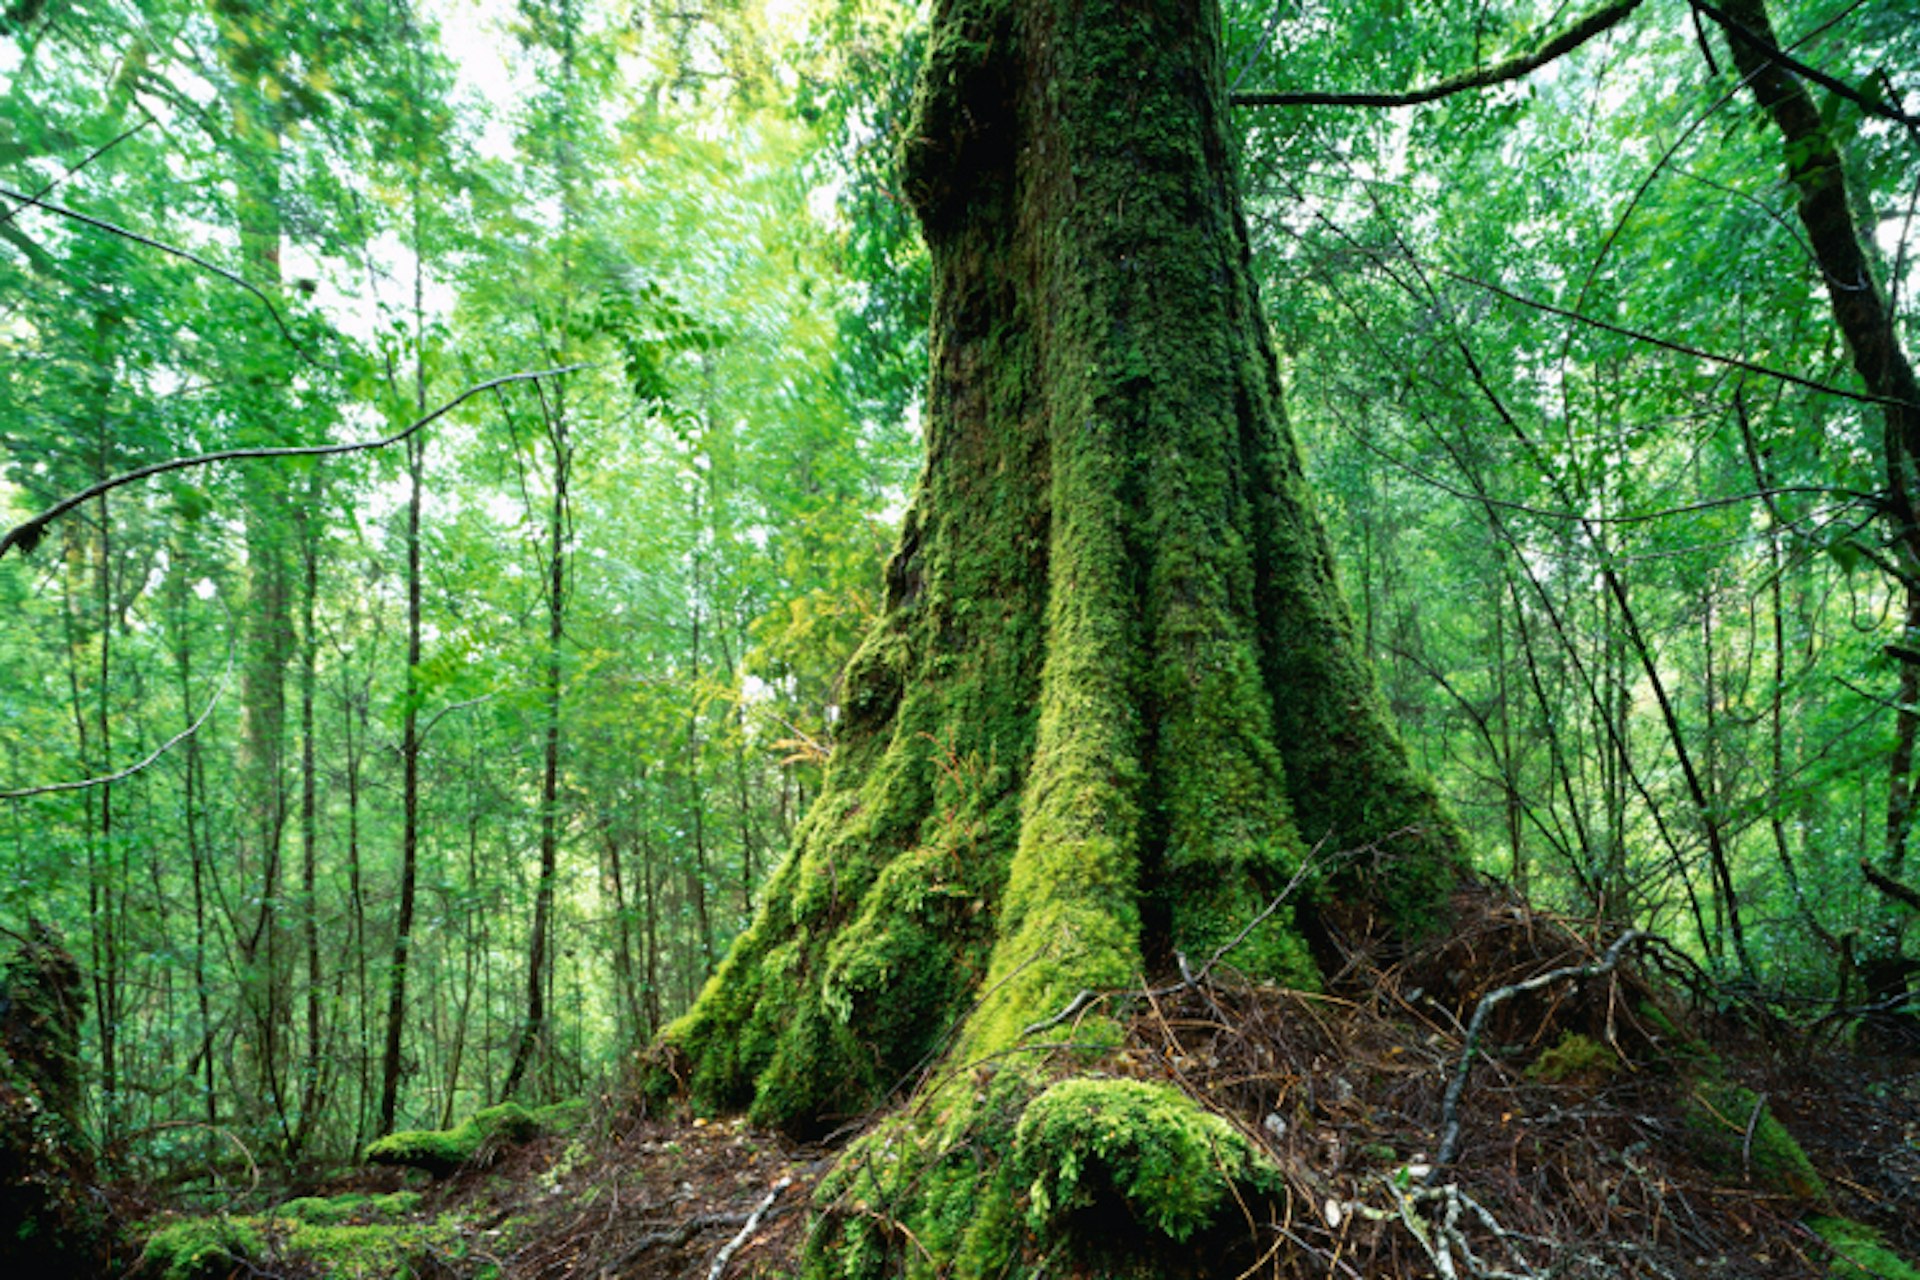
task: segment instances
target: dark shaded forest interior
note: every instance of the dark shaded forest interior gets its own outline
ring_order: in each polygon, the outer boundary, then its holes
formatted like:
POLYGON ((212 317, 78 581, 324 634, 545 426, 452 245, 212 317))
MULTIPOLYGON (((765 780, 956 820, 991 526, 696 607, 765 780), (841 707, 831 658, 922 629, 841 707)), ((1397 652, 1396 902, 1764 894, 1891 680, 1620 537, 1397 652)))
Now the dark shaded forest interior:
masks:
POLYGON ((1919 27, 1899 1, 1617 0, 1590 8, 1107 0, 736 0, 710 9, 576 0, 328 0, 296 11, 269 0, 22 0, 0 12, 0 655, 0 1258, 21 1275, 224 1277, 1653 1277, 1920 1277, 1920 879, 1909 866, 1920 728, 1920 390, 1910 356, 1920 190, 1919 27))

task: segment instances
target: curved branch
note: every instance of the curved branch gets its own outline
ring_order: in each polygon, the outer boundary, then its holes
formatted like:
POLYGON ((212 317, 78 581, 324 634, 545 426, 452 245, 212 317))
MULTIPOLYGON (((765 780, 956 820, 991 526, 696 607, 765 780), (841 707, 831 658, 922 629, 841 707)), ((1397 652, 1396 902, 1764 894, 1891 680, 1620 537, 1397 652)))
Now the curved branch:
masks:
POLYGON ((9 223, 28 205, 37 205, 56 188, 68 181, 107 152, 126 140, 153 122, 153 117, 149 114, 108 141, 97 147, 84 158, 70 167, 60 177, 50 180, 31 198, 0 214, 0 226, 9 223))
POLYGON ((1709 351, 1622 326, 1517 293, 1499 285, 1444 267, 1434 267, 1435 271, 1449 279, 1485 290, 1514 303, 1635 341, 1715 364, 1771 378, 1817 392, 1862 403, 1903 410, 1911 407, 1907 401, 1889 396, 1854 391, 1734 357, 1709 351))
POLYGON ((1537 990, 1556 982, 1569 979, 1577 980, 1605 975, 1615 970, 1625 957, 1629 947, 1652 936, 1639 929, 1628 929, 1619 936, 1598 960, 1582 965, 1560 967, 1521 982, 1499 988, 1483 996, 1476 1006, 1467 1028, 1461 1054, 1443 1100, 1441 1141, 1426 1181, 1429 1186, 1436 1184, 1458 1157, 1461 1144, 1461 1126, 1458 1111, 1473 1060, 1488 1016, 1497 1005, 1515 996, 1537 990))
MULTIPOLYGON (((105 220, 32 195, 0 186, 0 197, 20 202, 21 207, 33 207, 80 223, 86 226, 178 258, 209 272, 253 295, 268 311, 282 335, 292 347, 304 357, 313 358, 295 335, 280 311, 266 293, 243 277, 189 251, 143 235, 105 220)), ((16 208, 8 217, 18 215, 16 208)))
POLYGON ((555 377, 589 367, 583 363, 551 369, 506 375, 472 386, 391 436, 373 440, 328 445, 246 448, 225 450, 155 463, 100 481, 0 535, 0 558, 16 546, 25 554, 31 553, 44 535, 48 524, 88 501, 127 484, 169 472, 226 461, 246 459, 327 456, 383 448, 405 440, 477 394, 511 383, 555 377))
POLYGON ((1640 4, 1642 0, 1614 0, 1530 51, 1516 55, 1490 67, 1479 68, 1447 78, 1425 87, 1401 93, 1341 92, 1255 92, 1231 94, 1231 105, 1245 107, 1306 106, 1349 106, 1387 108, 1422 105, 1462 93, 1520 79, 1576 49, 1626 19, 1640 4))
POLYGON ((1842 80, 1788 54, 1770 38, 1757 32, 1707 0, 1688 0, 1692 9, 1707 16, 1720 26, 1730 39, 1745 45, 1766 60, 1791 71, 1857 106, 1864 112, 1905 125, 1910 128, 1920 127, 1920 117, 1860 92, 1842 80))
POLYGON ((225 693, 233 670, 234 648, 230 624, 225 667, 219 682, 200 714, 190 725, 163 743, 144 759, 115 773, 87 779, 0 792, 0 800, 17 801, 42 795, 78 791, 116 783, 147 769, 178 745, 195 735, 205 723, 225 693))

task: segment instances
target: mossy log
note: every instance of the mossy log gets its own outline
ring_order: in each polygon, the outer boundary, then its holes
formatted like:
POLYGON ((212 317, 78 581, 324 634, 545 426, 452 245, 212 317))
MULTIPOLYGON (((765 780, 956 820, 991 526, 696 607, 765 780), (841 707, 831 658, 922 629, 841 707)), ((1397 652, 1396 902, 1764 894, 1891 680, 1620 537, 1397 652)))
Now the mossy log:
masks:
POLYGON ((480 1163, 505 1146, 527 1142, 545 1133, 562 1132, 578 1126, 585 1113, 585 1102, 574 1100, 531 1109, 510 1102, 483 1109, 451 1129, 399 1131, 370 1143, 363 1156, 368 1163, 421 1169, 438 1178, 474 1164, 480 1163))
MULTIPOLYGON (((1072 1152, 1034 1135, 1066 1132, 1025 1116, 1054 1114, 1060 1078, 1094 1078, 1119 1029, 1104 1015, 1028 1033, 1084 990, 1116 989, 1214 954, 1252 922, 1319 848, 1330 870, 1236 945, 1230 963, 1257 978, 1316 985, 1315 939, 1333 911, 1344 929, 1408 934, 1435 926, 1464 866, 1456 829, 1408 762, 1358 644, 1282 404, 1278 368, 1254 285, 1229 140, 1214 0, 941 0, 901 162, 933 256, 934 303, 927 459, 887 578, 884 614, 847 671, 839 739, 825 788, 750 926, 689 1014, 666 1032, 667 1061, 701 1108, 749 1110, 756 1121, 814 1135, 883 1102, 919 1069, 938 1063, 940 1084, 847 1159, 833 1191, 864 1207, 823 1239, 817 1267, 858 1272, 880 1257, 916 1270, 1019 1269, 1061 1230, 1056 1191, 1077 1205, 1098 1186, 1146 1236, 1180 1239, 1231 1196, 1164 1213, 1142 1201, 1140 1151, 1091 1139, 1107 1122, 1086 1118, 1072 1152), (1101 1168, 1098 1178, 1036 1167, 1040 1151, 1101 1168)), ((1078 1098, 1120 1125, 1199 1135, 1208 1120, 1191 1102, 1141 1099, 1110 1081, 1078 1098)))

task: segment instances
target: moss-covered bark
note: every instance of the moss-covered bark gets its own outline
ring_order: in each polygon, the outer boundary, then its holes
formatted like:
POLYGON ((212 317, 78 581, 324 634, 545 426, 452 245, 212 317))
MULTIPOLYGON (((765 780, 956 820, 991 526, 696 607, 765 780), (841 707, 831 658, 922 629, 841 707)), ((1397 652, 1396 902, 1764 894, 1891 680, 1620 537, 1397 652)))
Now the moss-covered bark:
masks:
MULTIPOLYGON (((1199 961, 1239 933, 1299 868, 1310 847, 1377 850, 1316 885, 1315 910, 1335 901, 1404 930, 1426 921, 1460 871, 1456 833, 1406 762, 1355 637, 1280 401, 1278 372, 1252 282, 1226 127, 1213 0, 941 0, 902 169, 932 252, 935 280, 927 463, 887 583, 886 614, 848 672, 842 738, 824 794, 764 897, 764 907, 691 1013, 666 1033, 696 1100, 803 1132, 867 1110, 923 1061, 1008 1063, 1024 1029, 1087 989, 1122 987, 1184 953, 1199 961)), ((902 1138, 934 1161, 941 1143, 1007 1151, 1020 1110, 1045 1087, 1036 1068, 1020 1068, 1026 1083, 923 1108, 902 1138)), ((1233 953, 1240 969, 1297 984, 1316 980, 1306 931, 1280 911, 1233 953)), ((1088 1070, 1114 1029, 1084 1022, 1072 1033, 1088 1070)))

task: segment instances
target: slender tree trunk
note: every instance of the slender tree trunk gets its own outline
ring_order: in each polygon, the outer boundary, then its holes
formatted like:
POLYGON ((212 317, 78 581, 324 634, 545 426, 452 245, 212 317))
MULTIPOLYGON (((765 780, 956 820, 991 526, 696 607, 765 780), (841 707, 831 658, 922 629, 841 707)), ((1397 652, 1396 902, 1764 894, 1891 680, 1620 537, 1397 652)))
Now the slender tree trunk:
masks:
POLYGON ((552 963, 552 938, 558 856, 559 767, 561 754, 562 657, 565 623, 569 492, 573 448, 566 420, 567 408, 563 390, 557 392, 546 418, 553 465, 547 572, 548 624, 544 671, 545 720, 542 763, 539 866, 528 966, 525 1019, 503 1089, 504 1096, 513 1096, 536 1059, 552 1050, 548 1008, 552 963))
POLYGON ((301 749, 300 771, 301 919, 306 965, 305 1019, 306 1051, 301 1070, 302 1089, 299 1113, 288 1158, 297 1159, 318 1126, 324 1096, 322 1029, 323 972, 321 959, 317 870, 318 812, 315 706, 318 646, 315 618, 321 548, 318 522, 322 482, 318 471, 311 472, 305 500, 296 515, 303 573, 301 645, 299 682, 301 749))
POLYGON ((1881 401, 1883 458, 1894 568, 1907 599, 1900 674, 1894 751, 1889 761, 1883 864, 1896 879, 1903 869, 1912 817, 1913 753, 1920 720, 1912 710, 1920 693, 1920 585, 1920 382, 1900 338, 1895 315, 1874 269, 1871 250, 1855 222, 1843 158, 1829 124, 1799 76, 1773 56, 1780 51, 1765 0, 1729 0, 1724 7, 1738 29, 1727 32, 1729 48, 1740 77, 1780 132, 1786 173, 1798 195, 1797 214, 1824 280, 1831 309, 1861 382, 1881 401))
POLYGON ((344 664, 341 673, 341 715, 347 810, 346 850, 351 938, 355 985, 357 1090, 355 1108, 354 1148, 359 1149, 368 1135, 369 1110, 373 1097, 371 1062, 373 1048, 370 1015, 373 996, 369 979, 365 900, 360 838, 361 744, 365 740, 368 695, 364 688, 356 694, 349 684, 350 672, 344 664))
POLYGON ((703 669, 702 656, 702 630, 706 593, 702 575, 704 530, 699 487, 694 488, 693 526, 696 540, 692 563, 692 610, 690 618, 688 652, 690 693, 686 745, 686 775, 690 794, 693 860, 687 875, 687 889, 694 907, 701 980, 712 972, 716 960, 708 895, 709 878, 706 833, 706 792, 702 764, 702 739, 700 729, 703 669))
MULTIPOLYGON (((417 435, 406 442, 409 491, 407 514, 407 627, 406 669, 403 688, 401 881, 394 942, 388 973, 388 1003, 383 1054, 378 1134, 392 1133, 396 1119, 403 1053, 407 982, 416 906, 420 831, 418 669, 422 655, 421 518, 425 441, 417 435)), ((416 382, 417 399, 424 404, 424 354, 416 382)))
MULTIPOLYGON (((201 747, 198 733, 183 745, 183 828, 189 858, 194 937, 192 971, 199 1036, 188 1075, 197 1067, 201 1072, 205 1122, 204 1147, 207 1159, 211 1160, 217 1138, 218 1110, 216 1090, 210 979, 208 969, 209 929, 203 872, 204 854, 200 817, 201 747)), ((187 567, 191 562, 184 537, 176 540, 172 551, 173 571, 170 576, 175 640, 175 659, 183 727, 190 727, 195 719, 191 633, 186 599, 188 592, 187 567)))

